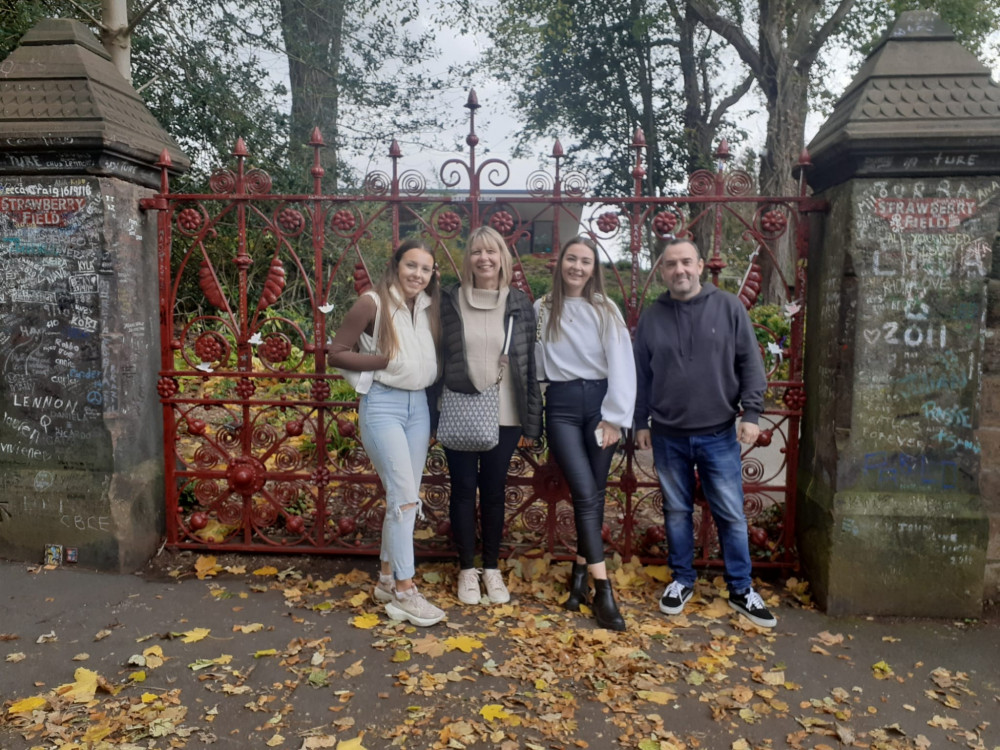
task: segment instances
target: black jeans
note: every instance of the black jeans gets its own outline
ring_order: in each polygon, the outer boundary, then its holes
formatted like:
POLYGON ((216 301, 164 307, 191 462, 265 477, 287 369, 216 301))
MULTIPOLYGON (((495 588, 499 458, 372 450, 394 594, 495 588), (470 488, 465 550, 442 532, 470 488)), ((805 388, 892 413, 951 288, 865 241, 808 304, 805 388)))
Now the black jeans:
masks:
POLYGON ((602 531, 607 480, 616 445, 603 449, 597 446, 594 433, 601 419, 601 405, 607 391, 607 380, 575 380, 563 382, 551 382, 546 391, 546 430, 549 449, 563 473, 570 488, 577 536, 578 553, 591 565, 604 561, 602 531))
POLYGON ((505 518, 505 490, 509 464, 522 432, 521 426, 500 426, 498 446, 484 452, 445 450, 451 482, 450 509, 451 530, 459 555, 460 569, 474 568, 477 531, 476 497, 477 487, 479 492, 479 519, 481 524, 483 568, 497 568, 505 518))

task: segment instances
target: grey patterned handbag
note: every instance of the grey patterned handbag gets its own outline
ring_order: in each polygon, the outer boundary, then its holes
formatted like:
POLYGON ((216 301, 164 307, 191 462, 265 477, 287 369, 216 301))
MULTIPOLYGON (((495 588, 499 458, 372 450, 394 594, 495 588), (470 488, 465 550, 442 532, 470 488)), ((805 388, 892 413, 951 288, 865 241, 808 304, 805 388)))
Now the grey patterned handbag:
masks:
POLYGON ((445 386, 441 398, 440 416, 437 431, 437 440, 447 448, 459 451, 481 452, 490 450, 499 443, 499 414, 500 384, 502 380, 511 338, 513 319, 510 318, 496 382, 480 392, 469 394, 452 391, 445 386))

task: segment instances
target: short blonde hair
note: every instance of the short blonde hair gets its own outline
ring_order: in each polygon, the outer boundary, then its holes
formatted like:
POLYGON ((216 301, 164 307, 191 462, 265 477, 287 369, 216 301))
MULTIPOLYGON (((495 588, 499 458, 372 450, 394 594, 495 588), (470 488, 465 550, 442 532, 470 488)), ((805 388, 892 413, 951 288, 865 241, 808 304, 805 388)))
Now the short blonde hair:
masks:
POLYGON ((499 285, 501 289, 510 286, 512 278, 513 266, 511 253, 503 238, 498 231, 488 226, 482 226, 470 232, 466 245, 461 272, 461 282, 463 286, 472 287, 474 283, 473 265, 471 258, 471 251, 478 247, 494 247, 499 251, 500 261, 499 285))

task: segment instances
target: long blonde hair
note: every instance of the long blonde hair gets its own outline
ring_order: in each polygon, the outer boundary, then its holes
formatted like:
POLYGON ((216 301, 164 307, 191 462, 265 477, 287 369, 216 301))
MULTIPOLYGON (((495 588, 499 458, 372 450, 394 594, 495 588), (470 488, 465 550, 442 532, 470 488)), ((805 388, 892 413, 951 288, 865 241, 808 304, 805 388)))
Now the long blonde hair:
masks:
POLYGON ((482 226, 470 232, 466 245, 461 272, 461 283, 463 287, 472 288, 474 284, 473 264, 471 258, 471 252, 478 246, 493 246, 500 252, 499 288, 503 289, 510 286, 512 280, 513 264, 510 251, 503 238, 498 231, 489 226, 482 226))
MULTIPOLYGON (((398 288, 398 269, 401 259, 406 252, 412 249, 419 249, 427 252, 434 259, 434 252, 422 239, 411 238, 401 242, 389 261, 384 273, 374 289, 379 298, 380 320, 378 334, 378 348, 380 353, 391 359, 398 353, 399 341, 392 320, 394 309, 401 307, 399 302, 390 292, 394 285, 398 288)), ((429 283, 424 291, 429 295, 431 302, 428 312, 431 330, 434 338, 435 350, 439 350, 440 336, 440 318, 439 311, 440 289, 436 260, 429 283)))
POLYGON ((569 248, 574 245, 582 245, 590 249, 594 256, 594 270, 584 287, 580 296, 599 311, 602 322, 601 333, 603 338, 609 323, 613 322, 616 310, 613 303, 606 296, 603 276, 598 247, 590 237, 579 235, 570 239, 563 245, 553 270, 552 290, 546 297, 542 304, 550 307, 545 332, 546 338, 551 341, 558 340, 560 333, 561 317, 564 309, 565 291, 561 268, 565 256, 569 248))

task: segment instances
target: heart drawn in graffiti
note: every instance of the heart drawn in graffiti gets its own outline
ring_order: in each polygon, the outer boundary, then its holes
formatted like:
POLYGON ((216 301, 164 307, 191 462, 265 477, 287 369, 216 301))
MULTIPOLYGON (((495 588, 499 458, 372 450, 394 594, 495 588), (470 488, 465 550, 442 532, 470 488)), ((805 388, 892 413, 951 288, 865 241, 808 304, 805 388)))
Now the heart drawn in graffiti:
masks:
POLYGON ((875 329, 873 330, 864 330, 864 336, 866 340, 869 344, 873 344, 880 338, 881 334, 881 329, 875 329))

